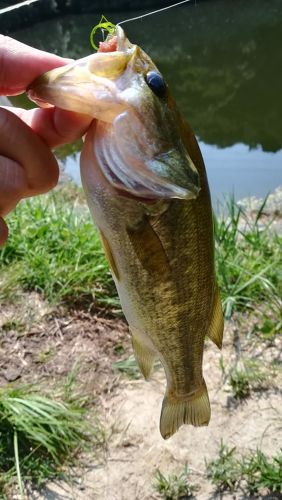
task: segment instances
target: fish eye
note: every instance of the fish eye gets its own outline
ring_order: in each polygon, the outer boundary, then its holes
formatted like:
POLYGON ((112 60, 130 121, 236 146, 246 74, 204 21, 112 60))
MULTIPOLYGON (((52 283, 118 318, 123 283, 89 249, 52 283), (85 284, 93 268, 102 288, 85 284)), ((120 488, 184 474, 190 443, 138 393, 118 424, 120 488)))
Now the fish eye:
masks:
POLYGON ((156 95, 159 97, 164 97, 166 94, 166 85, 160 73, 159 73, 155 71, 151 71, 146 74, 145 79, 145 80, 147 84, 154 93, 156 95))

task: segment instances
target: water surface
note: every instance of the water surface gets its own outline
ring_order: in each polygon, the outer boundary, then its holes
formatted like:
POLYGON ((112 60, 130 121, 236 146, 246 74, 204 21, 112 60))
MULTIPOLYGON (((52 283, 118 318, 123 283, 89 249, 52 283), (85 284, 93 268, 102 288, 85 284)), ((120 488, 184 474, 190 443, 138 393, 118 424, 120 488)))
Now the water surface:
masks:
MULTIPOLYGON (((152 57, 163 73, 183 114, 193 127, 199 140, 206 164, 214 202, 232 191, 237 199, 249 195, 264 196, 282 182, 282 50, 282 0, 267 2, 259 0, 217 0, 199 1, 124 25, 129 38, 143 47, 152 57)), ((91 50, 88 39, 91 28, 99 19, 100 13, 88 15, 68 16, 64 18, 43 22, 12 34, 16 38, 33 46, 69 57, 77 58, 88 54, 91 50)), ((66 156, 66 170, 79 180, 78 154, 66 156)), ((137 13, 103 13, 114 23, 137 13)))

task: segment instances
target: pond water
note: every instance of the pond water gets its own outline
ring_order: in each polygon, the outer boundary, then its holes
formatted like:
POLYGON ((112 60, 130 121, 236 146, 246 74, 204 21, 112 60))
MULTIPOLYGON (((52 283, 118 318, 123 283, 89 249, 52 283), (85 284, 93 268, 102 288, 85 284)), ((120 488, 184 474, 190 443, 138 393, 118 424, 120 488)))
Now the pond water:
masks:
MULTIPOLYGON (((260 0, 216 0, 204 1, 198 0, 171 10, 124 25, 129 39, 143 47, 157 64, 171 88, 177 103, 183 114, 193 127, 199 141, 206 165, 214 203, 231 192, 237 199, 251 195, 262 197, 282 183, 282 0, 267 2, 260 0)), ((39 48, 74 58, 89 54, 91 50, 88 35, 92 28, 99 20, 101 13, 96 14, 71 16, 40 23, 12 34, 15 38, 39 48)), ((78 154, 64 148, 66 169, 79 183, 78 154)), ((113 23, 139 14, 135 12, 103 12, 113 23)))

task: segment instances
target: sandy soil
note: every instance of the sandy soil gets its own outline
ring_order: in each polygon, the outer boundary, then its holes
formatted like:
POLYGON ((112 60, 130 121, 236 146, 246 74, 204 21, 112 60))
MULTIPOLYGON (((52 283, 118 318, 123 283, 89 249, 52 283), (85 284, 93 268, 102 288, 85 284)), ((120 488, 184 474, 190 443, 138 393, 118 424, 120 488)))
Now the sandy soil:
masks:
MULTIPOLYGON (((176 435, 165 442, 161 437, 158 429, 161 404, 165 388, 164 374, 161 367, 156 368, 152 381, 133 380, 112 370, 112 364, 121 357, 119 346, 125 351, 122 357, 127 358, 132 352, 127 328, 123 321, 104 316, 106 311, 93 313, 84 311, 66 312, 62 310, 51 311, 34 295, 19 306, 8 306, 2 310, 0 318, 1 337, 0 352, 0 386, 14 380, 25 381, 30 379, 58 383, 69 371, 75 362, 79 360, 79 381, 83 383, 85 391, 92 394, 107 434, 107 446, 97 454, 83 456, 71 483, 49 483, 41 493, 34 491, 28 497, 53 500, 69 499, 110 500, 146 500, 159 498, 153 487, 154 475, 158 468, 165 474, 182 472, 186 462, 191 472, 191 481, 199 487, 194 497, 198 499, 220 498, 211 484, 205 477, 205 461, 216 457, 221 439, 229 446, 236 446, 240 452, 254 450, 258 447, 271 456, 278 451, 282 441, 282 435, 281 372, 276 368, 276 375, 270 370, 268 379, 261 386, 254 386, 250 397, 239 403, 232 397, 228 381, 229 370, 241 359, 255 359, 269 368, 271 362, 281 363, 282 338, 277 336, 274 341, 263 342, 257 336, 247 342, 253 320, 249 317, 239 316, 226 324, 225 338, 222 353, 207 340, 204 361, 204 372, 211 400, 212 416, 209 426, 205 428, 182 427, 176 435), (21 317, 32 318, 30 324, 26 321, 21 332, 9 327, 9 321, 17 319, 17 310, 21 312, 21 317), (225 368, 224 374, 219 364, 225 368), (22 316, 25 307, 26 316, 22 316)), ((221 498, 248 498, 236 491, 235 495, 226 494, 221 498)))
MULTIPOLYGON (((54 499, 88 499, 127 500, 131 499, 146 500, 159 498, 152 486, 155 470, 159 469, 165 474, 172 472, 181 472, 186 462, 191 469, 191 481, 199 486, 195 495, 197 499, 219 498, 210 482, 204 477, 205 461, 215 457, 221 440, 243 452, 260 448, 267 454, 271 455, 278 451, 282 441, 282 419, 281 394, 278 387, 282 377, 277 377, 263 390, 257 391, 243 403, 237 404, 230 395, 227 384, 223 382, 219 362, 221 354, 208 343, 205 354, 204 370, 210 395, 212 410, 211 422, 207 428, 182 427, 177 434, 166 442, 161 438, 158 427, 161 404, 165 385, 162 369, 157 370, 151 382, 121 380, 111 398, 103 398, 103 420, 112 432, 106 454, 97 466, 90 463, 88 470, 83 472, 80 478, 80 485, 62 489, 56 485, 49 485, 41 498, 54 499)), ((223 351, 223 360, 229 367, 236 357, 233 341, 234 335, 234 325, 229 324, 223 351)), ((260 351, 260 357, 270 358, 277 355, 282 349, 277 340, 277 344, 267 348, 267 352, 260 351)), ((235 495, 225 494, 223 498, 247 498, 238 491, 235 495)))

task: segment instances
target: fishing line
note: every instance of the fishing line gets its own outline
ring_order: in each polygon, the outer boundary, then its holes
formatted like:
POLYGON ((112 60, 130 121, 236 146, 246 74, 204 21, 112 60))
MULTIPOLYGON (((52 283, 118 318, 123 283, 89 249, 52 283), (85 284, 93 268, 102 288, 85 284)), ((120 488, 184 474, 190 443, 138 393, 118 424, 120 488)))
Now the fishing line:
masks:
POLYGON ((156 10, 151 12, 146 13, 141 15, 118 22, 116 25, 107 20, 107 19, 103 14, 99 23, 95 26, 93 28, 90 34, 90 42, 92 46, 95 50, 98 50, 98 47, 95 42, 94 38, 98 29, 101 29, 102 33, 103 41, 105 38, 105 32, 108 32, 111 36, 115 31, 115 27, 128 22, 137 20, 141 19, 141 20, 145 17, 150 16, 181 5, 189 2, 192 0, 183 0, 181 1, 156 10))
POLYGON ((181 1, 176 3, 159 9, 148 13, 144 14, 131 18, 127 19, 117 23, 117 26, 127 22, 134 21, 140 19, 144 18, 142 17, 150 16, 155 14, 178 6, 191 1, 192 0, 183 0, 181 1))

